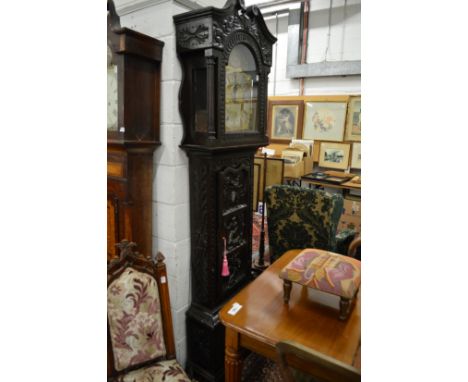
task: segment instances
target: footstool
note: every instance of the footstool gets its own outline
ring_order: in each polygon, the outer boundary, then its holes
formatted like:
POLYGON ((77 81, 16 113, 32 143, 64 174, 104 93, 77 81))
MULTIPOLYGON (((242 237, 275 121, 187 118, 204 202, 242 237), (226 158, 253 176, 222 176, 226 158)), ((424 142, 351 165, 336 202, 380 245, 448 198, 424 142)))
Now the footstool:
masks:
POLYGON ((284 283, 284 302, 288 304, 293 281, 304 286, 324 292, 336 295, 340 297, 340 312, 339 319, 344 320, 348 317, 353 303, 359 290, 361 278, 361 262, 353 258, 322 250, 310 248, 302 251, 288 264, 281 270, 279 277, 283 279, 284 283))

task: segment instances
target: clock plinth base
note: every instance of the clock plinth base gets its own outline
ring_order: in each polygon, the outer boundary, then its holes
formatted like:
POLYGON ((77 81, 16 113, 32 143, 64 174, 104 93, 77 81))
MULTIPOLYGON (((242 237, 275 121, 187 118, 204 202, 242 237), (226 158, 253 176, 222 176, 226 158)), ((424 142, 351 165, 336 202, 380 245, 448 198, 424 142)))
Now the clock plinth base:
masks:
POLYGON ((224 381, 224 344, 225 328, 219 320, 218 314, 220 309, 212 312, 192 305, 187 312, 187 350, 188 354, 187 361, 187 371, 191 377, 198 381, 215 382, 220 382, 224 381))

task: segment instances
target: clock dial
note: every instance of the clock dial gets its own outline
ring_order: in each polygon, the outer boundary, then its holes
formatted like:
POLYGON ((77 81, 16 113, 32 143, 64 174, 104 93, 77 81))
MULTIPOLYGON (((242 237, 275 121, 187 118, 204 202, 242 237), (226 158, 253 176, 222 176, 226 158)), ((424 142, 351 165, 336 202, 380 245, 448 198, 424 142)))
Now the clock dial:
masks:
POLYGON ((225 129, 226 133, 239 133, 258 130, 256 121, 257 107, 257 95, 258 77, 256 65, 253 55, 245 45, 239 44, 231 51, 226 69, 225 86, 226 107, 225 114, 225 129))
POLYGON ((112 50, 108 44, 107 47, 107 119, 108 131, 117 131, 118 127, 118 82, 117 78, 118 70, 117 65, 113 63, 113 55, 112 50))

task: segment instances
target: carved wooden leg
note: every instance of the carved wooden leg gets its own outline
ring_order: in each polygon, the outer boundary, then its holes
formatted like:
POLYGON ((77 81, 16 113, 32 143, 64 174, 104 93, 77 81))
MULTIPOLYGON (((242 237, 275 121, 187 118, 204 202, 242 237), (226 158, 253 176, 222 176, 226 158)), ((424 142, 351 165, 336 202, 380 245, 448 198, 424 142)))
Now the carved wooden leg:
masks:
POLYGON ((340 312, 339 319, 341 320, 345 320, 348 316, 350 311, 351 303, 351 299, 342 297, 340 299, 340 312))
POLYGON ((292 288, 292 282, 288 280, 284 280, 283 288, 284 290, 284 297, 283 295, 284 303, 288 304, 287 303, 289 302, 291 290, 292 288))
POLYGON ((225 382, 241 382, 242 362, 242 358, 239 351, 239 333, 226 326, 225 356, 225 382))

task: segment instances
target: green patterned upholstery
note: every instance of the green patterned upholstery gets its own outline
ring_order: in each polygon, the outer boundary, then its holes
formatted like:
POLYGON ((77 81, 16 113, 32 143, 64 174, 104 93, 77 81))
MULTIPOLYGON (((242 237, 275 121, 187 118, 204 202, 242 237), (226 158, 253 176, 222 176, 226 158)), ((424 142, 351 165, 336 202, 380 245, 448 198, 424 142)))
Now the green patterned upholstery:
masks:
POLYGON ((341 254, 347 254, 347 253, 349 246, 353 240, 356 235, 356 231, 353 229, 346 229, 339 232, 341 233, 336 234, 336 246, 334 252, 341 254))
MULTIPOLYGON (((341 248, 337 248, 337 242, 336 233, 339 220, 343 210, 343 197, 340 195, 327 193, 323 191, 286 185, 274 185, 265 189, 265 197, 267 208, 268 229, 271 263, 287 251, 293 249, 316 248, 341 253, 347 253, 341 248)), ((344 239, 345 243, 349 238, 340 238, 340 244, 344 239)), ((354 236, 354 232, 347 233, 354 236)))

